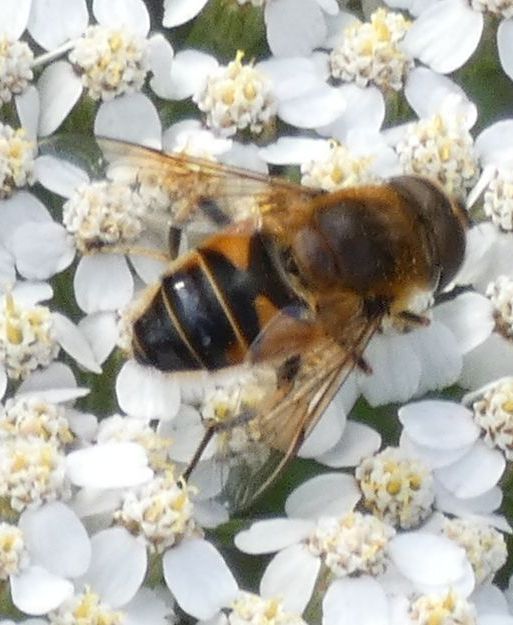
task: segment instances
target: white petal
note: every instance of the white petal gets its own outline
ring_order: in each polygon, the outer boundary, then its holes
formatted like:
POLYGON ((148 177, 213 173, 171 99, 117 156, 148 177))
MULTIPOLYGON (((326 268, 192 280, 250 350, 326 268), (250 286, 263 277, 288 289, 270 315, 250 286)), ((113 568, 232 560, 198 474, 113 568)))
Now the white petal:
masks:
POLYGON ((508 614, 508 603, 504 594, 497 586, 487 583, 477 588, 472 595, 472 601, 475 606, 479 616, 487 614, 508 614))
POLYGON ((3 398, 4 395, 7 387, 8 379, 6 372, 3 366, 1 367, 0 368, 0 398, 3 398))
POLYGON ((488 448, 484 442, 478 440, 470 451, 457 462, 447 467, 442 468, 436 471, 437 479, 451 492, 458 497, 464 498, 469 497, 475 497, 487 491, 496 485, 503 473, 505 466, 505 459, 501 452, 488 448))
POLYGON ((131 601, 123 606, 123 625, 168 625, 175 617, 171 598, 168 592, 159 587, 153 589, 142 587, 131 601))
POLYGON ((96 136, 102 136, 141 144, 158 149, 161 147, 161 136, 162 128, 156 108, 149 98, 140 92, 121 96, 110 101, 104 102, 100 105, 95 119, 94 130, 96 136))
POLYGON ((416 584, 427 585, 448 585, 460 579, 465 572, 467 561, 465 550, 446 537, 422 532, 409 532, 394 537, 389 544, 389 553, 392 560, 402 574, 416 584))
POLYGON ((13 284, 14 284, 16 278, 16 274, 14 266, 14 260, 11 254, 2 246, 0 246, 0 290, 13 284))
POLYGON ((435 72, 425 67, 417 67, 409 73, 405 87, 405 94, 410 104, 419 117, 430 117, 440 112, 441 106, 448 97, 457 98, 459 109, 459 119, 466 118, 466 128, 472 128, 477 118, 477 109, 472 103, 468 101, 465 92, 455 83, 450 79, 435 72))
POLYGON ((108 357, 116 345, 118 337, 118 326, 115 313, 105 312, 85 316, 79 323, 79 328, 90 345, 96 362, 102 364, 108 357))
POLYGON ((202 423, 200 413, 192 407, 182 403, 176 417, 172 420, 161 420, 158 426, 158 432, 160 436, 169 437, 173 442, 169 453, 171 459, 177 462, 181 462, 188 463, 193 456, 205 433, 205 428, 202 423))
POLYGON ((147 556, 144 542, 131 535, 125 528, 115 527, 98 532, 91 538, 92 550, 91 564, 86 574, 81 581, 94 589, 110 607, 115 608, 122 606, 133 598, 140 587, 145 576, 147 565, 147 556))
POLYGON ((40 103, 39 136, 46 136, 52 133, 59 127, 80 97, 82 93, 83 86, 79 78, 75 73, 69 63, 65 61, 57 61, 44 69, 38 81, 37 85, 40 95, 40 103))
POLYGON ((378 336, 373 338, 365 352, 365 356, 374 372, 370 375, 360 375, 359 380, 359 385, 367 401, 373 406, 393 402, 404 402, 411 398, 418 388, 421 371, 421 364, 418 357, 411 348, 410 341, 408 335, 384 336, 378 336))
POLYGON ((331 449, 334 445, 342 436, 346 421, 346 415, 340 401, 335 398, 330 404, 312 431, 301 446, 298 453, 299 456, 305 458, 312 458, 324 453, 331 449))
POLYGON ((377 133, 380 129, 385 117, 385 107, 384 98, 380 90, 375 87, 362 88, 352 84, 345 84, 339 89, 346 103, 345 111, 332 124, 315 129, 323 136, 336 138, 345 143, 349 132, 359 127, 363 127, 369 130, 377 133))
POLYGON ((496 486, 477 497, 461 499, 456 497, 446 489, 435 479, 436 497, 436 502, 437 508, 445 512, 459 516, 478 515, 489 515, 499 508, 502 502, 502 492, 500 488, 496 486))
POLYGON ((348 578, 335 580, 328 589, 323 600, 323 625, 363 625, 389 625, 387 598, 380 584, 371 577, 364 576, 353 579, 348 578))
POLYGON ((36 42, 47 50, 52 50, 61 44, 82 34, 87 26, 89 17, 85 0, 53 0, 49 2, 45 0, 33 0, 28 27, 30 33, 36 42))
POLYGON ((513 80, 513 19, 508 19, 506 20, 502 20, 498 27, 497 34, 497 44, 499 56, 502 68, 509 77, 513 80))
POLYGON ((467 292, 457 297, 453 300, 439 305, 434 309, 434 318, 448 327, 457 339, 459 349, 463 354, 469 352, 486 339, 491 333, 495 324, 493 317, 493 306, 488 298, 473 292, 467 292))
POLYGON ((483 13, 472 10, 464 0, 440 0, 422 13, 409 30, 404 40, 404 47, 408 54, 418 58, 434 70, 441 73, 449 73, 462 66, 468 59, 477 47, 483 29, 483 13))
POLYGON ((146 37, 149 31, 150 25, 150 20, 147 8, 142 0, 93 0, 93 13, 97 21, 102 25, 114 28, 126 28, 142 37, 146 37))
POLYGON ((335 446, 325 453, 315 458, 318 462, 332 468, 336 468, 353 467, 357 465, 365 458, 374 454, 381 447, 381 437, 378 432, 366 425, 361 423, 349 420, 343 433, 342 437, 335 446))
POLYGON ((70 198, 78 186, 89 182, 89 176, 85 171, 66 160, 57 158, 49 155, 44 155, 37 158, 35 162, 35 174, 38 181, 49 190, 63 197, 70 198))
POLYGON ((96 360, 89 344, 75 324, 62 314, 55 312, 52 314, 53 326, 56 338, 64 351, 69 355, 78 363, 90 371, 100 374, 102 371, 96 360))
POLYGON ((171 374, 166 374, 150 367, 144 367, 133 361, 128 361, 123 366, 116 379, 116 391, 118 402, 123 411, 133 416, 151 419, 172 419, 176 414, 180 405, 180 387, 171 374))
POLYGON ((480 133, 476 139, 475 146, 476 151, 484 165, 494 164, 498 165, 511 160, 512 152, 513 130, 513 120, 507 119, 495 123, 487 127, 480 133))
POLYGON ((513 348, 511 342, 506 339, 497 333, 493 333, 488 339, 473 350, 465 355, 463 365, 463 370, 460 379, 460 384, 465 388, 476 389, 497 379, 511 374, 513 370, 513 348))
POLYGON ((403 425, 408 435, 418 444, 437 449, 457 449, 471 444, 476 441, 480 433, 480 429, 473 423, 471 411, 457 403, 448 401, 436 400, 426 400, 408 404, 400 408, 398 412, 399 419, 403 425))
POLYGON ((27 224, 15 232, 10 243, 11 250, 16 260, 16 265, 19 272, 25 279, 45 280, 62 271, 68 267, 74 259, 75 251, 73 239, 61 225, 56 223, 33 223, 27 224))
POLYGON ((186 23, 195 17, 204 7, 208 0, 164 0, 164 8, 163 27, 170 28, 186 23))
POLYGON ((88 535, 84 527, 74 512, 67 506, 60 502, 52 502, 33 510, 27 510, 20 516, 19 527, 23 531, 26 544, 30 552, 32 562, 39 564, 45 568, 51 573, 65 577, 76 577, 85 573, 90 563, 91 547, 88 535))
POLYGON ((163 36, 158 34, 154 36, 149 40, 150 61, 150 67, 153 75, 149 82, 152 89, 159 97, 164 98, 172 97, 171 84, 171 69, 173 57, 173 48, 167 39, 163 36))
POLYGON ((441 389, 457 382, 462 369, 462 358, 456 338, 448 328, 440 323, 433 321, 427 328, 423 328, 411 333, 410 337, 411 345, 417 356, 421 365, 421 371, 418 387, 416 391, 417 396, 422 395, 430 390, 441 389))
POLYGON ((46 207, 36 198, 31 194, 25 191, 20 191, 7 200, 0 201, 0 241, 9 249, 8 243, 16 229, 24 225, 28 222, 35 222, 40 223, 53 221, 46 207))
POLYGON ((294 126, 301 128, 313 128, 331 123, 343 113, 346 106, 345 100, 340 90, 326 85, 324 85, 297 98, 281 102, 278 108, 278 116, 284 121, 294 126))
POLYGON ((18 281, 15 285, 11 292, 15 301, 26 306, 32 306, 41 302, 51 299, 53 295, 53 290, 50 284, 43 282, 18 281))
POLYGON ((179 545, 168 550, 163 557, 163 566, 165 581, 181 608, 189 614, 199 619, 207 619, 213 617, 221 608, 226 607, 233 601, 238 591, 237 583, 221 555, 210 543, 201 539, 183 540, 179 545))
POLYGON ((432 470, 447 466, 453 464, 465 455, 470 449, 472 445, 467 445, 463 447, 450 449, 444 449, 424 446, 419 444, 415 441, 403 430, 400 436, 400 447, 405 451, 408 456, 415 458, 421 461, 432 470))
POLYGON ((32 0, 3 0, 2 5, 2 21, 0 27, 0 35, 5 36, 11 40, 18 40, 21 36, 27 25, 32 0))
POLYGON ((214 57, 205 53, 195 50, 186 50, 179 51, 175 56, 171 67, 171 71, 167 88, 167 98, 181 100, 190 97, 200 91, 204 85, 208 75, 218 67, 218 62, 214 57))
POLYGON ((45 614, 49 611, 56 608, 65 600, 69 598, 73 595, 73 585, 68 581, 58 576, 53 575, 44 569, 38 566, 32 566, 23 571, 19 576, 11 576, 10 580, 11 594, 14 605, 23 612, 27 614, 34 615, 45 614))
POLYGON ((293 491, 287 498, 285 508, 288 515, 292 517, 309 518, 314 519, 323 516, 338 516, 351 511, 362 496, 353 476, 341 473, 325 473, 306 481, 293 491))
POLYGON ((267 567, 261 579, 260 586, 261 596, 270 598, 278 596, 282 599, 284 610, 299 614, 303 612, 311 598, 321 564, 320 558, 313 555, 304 544, 290 546, 278 553, 271 561, 267 567))
POLYGON ((49 391, 67 388, 65 389, 76 390, 76 381, 70 368, 62 363, 54 362, 44 370, 35 372, 20 385, 18 392, 39 392, 49 391))
POLYGON ((36 141, 38 126, 40 111, 40 102, 39 93, 37 89, 34 85, 30 85, 23 93, 15 97, 16 108, 20 124, 25 130, 27 138, 36 141))
POLYGON ((315 91, 325 87, 325 79, 314 60, 311 58, 272 58, 257 64, 256 67, 267 75, 272 80, 274 96, 280 101, 284 101, 296 98, 315 91))
POLYGON ((71 452, 66 459, 69 478, 75 485, 79 486, 102 489, 120 488, 140 485, 151 479, 152 471, 148 467, 148 459, 145 451, 140 445, 129 442, 110 442, 71 452))
POLYGON ((272 52, 276 57, 306 56, 310 54, 314 48, 319 47, 327 36, 327 27, 322 10, 315 0, 275 0, 266 4, 264 15, 267 29, 267 41, 272 52))
POLYGON ((102 254, 82 257, 77 267, 74 278, 74 286, 77 303, 84 312, 91 313, 117 310, 127 305, 133 296, 133 279, 126 260, 123 256, 111 254, 102 254))
POLYGON ((234 537, 234 542, 238 549, 246 553, 253 554, 273 553, 291 545, 295 544, 305 539, 314 528, 314 523, 310 521, 297 519, 270 519, 268 520, 258 521, 252 524, 249 529, 240 532, 234 537))
POLYGON ((319 160, 324 157, 329 153, 329 142, 323 139, 304 137, 279 137, 277 141, 259 150, 259 154, 269 163, 276 164, 300 164, 314 160, 319 160))

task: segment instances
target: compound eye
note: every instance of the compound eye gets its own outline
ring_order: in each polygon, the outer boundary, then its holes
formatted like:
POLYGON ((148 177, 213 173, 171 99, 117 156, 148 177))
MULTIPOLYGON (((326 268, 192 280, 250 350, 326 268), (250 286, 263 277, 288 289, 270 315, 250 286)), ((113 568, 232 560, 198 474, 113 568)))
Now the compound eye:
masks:
POLYGON ((337 278, 337 269, 332 252, 323 237, 317 232, 310 228, 304 228, 297 233, 293 245, 294 254, 297 262, 305 274, 310 276, 313 281, 325 283, 333 283, 337 278))

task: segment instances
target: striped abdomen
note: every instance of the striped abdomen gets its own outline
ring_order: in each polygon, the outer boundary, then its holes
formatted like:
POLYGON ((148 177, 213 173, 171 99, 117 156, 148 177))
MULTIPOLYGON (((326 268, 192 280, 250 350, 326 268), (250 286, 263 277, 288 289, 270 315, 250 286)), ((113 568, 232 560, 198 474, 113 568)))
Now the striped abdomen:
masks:
POLYGON ((242 363, 249 348, 262 329, 278 311, 298 301, 279 267, 266 237, 259 232, 248 235, 228 233, 212 236, 203 245, 184 257, 182 262, 162 278, 160 286, 144 312, 135 320, 133 330, 133 348, 136 359, 164 371, 188 370, 201 368, 215 369, 242 363))

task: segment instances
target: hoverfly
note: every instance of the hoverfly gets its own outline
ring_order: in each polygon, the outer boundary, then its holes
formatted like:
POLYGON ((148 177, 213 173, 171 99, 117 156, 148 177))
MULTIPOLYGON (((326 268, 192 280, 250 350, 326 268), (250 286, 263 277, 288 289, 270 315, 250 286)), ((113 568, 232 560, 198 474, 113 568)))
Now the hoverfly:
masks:
POLYGON ((201 460, 208 443, 215 434, 249 423, 259 436, 248 441, 246 449, 218 455, 217 460, 225 473, 222 496, 232 510, 246 507, 271 483, 307 437, 353 368, 369 369, 362 354, 371 338, 386 318, 404 325, 426 324, 426 318, 414 307, 419 295, 438 292, 447 285, 460 266, 465 253, 466 211, 431 181, 417 176, 398 176, 382 184, 345 189, 328 193, 276 178, 180 154, 168 154, 140 146, 102 139, 99 143, 112 171, 133 171, 137 185, 153 180, 166 190, 173 203, 172 233, 198 222, 212 223, 212 231, 196 246, 170 262, 159 283, 149 289, 133 318, 132 350, 135 360, 164 372, 222 369, 245 363, 269 368, 275 373, 275 383, 255 409, 241 403, 239 412, 228 423, 207 423, 206 434, 184 474, 187 479, 201 460))

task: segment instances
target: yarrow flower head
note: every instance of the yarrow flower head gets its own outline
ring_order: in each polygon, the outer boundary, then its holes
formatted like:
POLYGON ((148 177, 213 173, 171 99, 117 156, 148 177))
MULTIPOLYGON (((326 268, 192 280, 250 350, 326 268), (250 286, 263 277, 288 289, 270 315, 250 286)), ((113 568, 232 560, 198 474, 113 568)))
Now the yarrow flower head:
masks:
POLYGON ((143 229, 141 218, 145 212, 145 208, 139 195, 127 186, 117 182, 98 181, 79 186, 72 197, 66 201, 63 207, 63 223, 69 232, 74 235, 77 248, 82 252, 109 246, 133 242, 141 233, 143 229))
POLYGON ((485 213, 497 227, 505 231, 509 232, 513 231, 513 173, 508 170, 501 169, 497 169, 494 176, 488 185, 483 198, 483 209, 485 213))
POLYGON ((13 129, 11 126, 0 123, 0 199, 9 197, 15 189, 34 183, 34 143, 27 138, 24 129, 13 129))
POLYGON ((3 307, 0 311, 0 362, 5 368, 9 377, 15 380, 26 377, 30 373, 39 367, 47 366, 58 356, 59 346, 54 337, 52 315, 47 307, 38 305, 26 307, 16 302, 11 294, 7 294, 4 299, 3 307))
POLYGON ((100 599, 98 595, 89 589, 86 589, 67 600, 57 609, 48 614, 48 621, 52 625, 122 625, 124 619, 122 612, 114 611, 100 599))
POLYGON ((128 417, 117 414, 101 422, 97 436, 97 442, 101 444, 112 441, 135 442, 142 446, 146 451, 151 468, 155 470, 162 470, 168 467, 167 456, 172 441, 157 434, 149 424, 141 419, 128 417))
POLYGON ((508 460, 513 460, 513 378, 505 378, 485 390, 480 398, 473 403, 474 421, 484 431, 484 440, 491 447, 496 447, 503 451, 508 460))
POLYGON ((386 551, 389 540, 395 535, 395 530, 390 526, 372 515, 366 515, 356 512, 351 512, 339 518, 330 517, 320 519, 308 540, 308 548, 314 555, 322 557, 324 562, 334 575, 338 577, 359 573, 366 573, 376 575, 384 572, 386 563, 386 551))
POLYGON ((111 100, 115 97, 125 93, 130 93, 141 89, 149 69, 149 54, 146 40, 132 32, 125 30, 108 28, 101 25, 88 27, 83 37, 79 39, 69 55, 69 59, 75 70, 81 77, 84 85, 93 99, 111 100))
POLYGON ((263 598, 257 595, 246 592, 241 592, 237 599, 231 604, 231 611, 228 616, 228 621, 230 625, 305 625, 305 622, 300 615, 285 610, 280 600, 276 598, 263 598))
POLYGON ((252 133, 259 134, 272 120, 276 113, 277 107, 271 88, 271 81, 251 64, 242 65, 243 52, 239 52, 234 61, 230 62, 227 67, 220 67, 207 78, 206 84, 202 91, 193 97, 200 110, 206 113, 206 122, 208 126, 218 131, 225 136, 233 135, 239 130, 249 129, 252 133))
POLYGON ((506 543, 501 533, 494 528, 470 519, 455 519, 445 519, 442 530, 443 534, 465 549, 469 561, 473 568, 477 584, 490 582, 495 574, 506 562, 507 554, 506 543))
POLYGON ((21 396, 6 400, 4 414, 0 416, 0 439, 19 436, 23 438, 35 437, 45 441, 52 441, 59 445, 69 444, 73 439, 73 435, 70 430, 68 422, 65 416, 65 408, 61 405, 51 403, 32 395, 21 396))
POLYGON ((396 146, 399 159, 405 173, 423 175, 438 181, 450 195, 462 195, 476 183, 478 174, 478 165, 473 149, 473 140, 466 126, 455 117, 450 117, 437 114, 429 118, 420 120, 410 125, 405 136, 396 146))
POLYGON ((12 40, 4 35, 0 40, 0 102, 9 103, 13 95, 22 94, 34 76, 31 68, 34 56, 29 46, 26 42, 12 40))
POLYGON ((330 63, 331 73, 334 78, 354 82, 361 87, 365 87, 372 83, 385 90, 393 90, 398 91, 402 88, 405 77, 413 65, 413 60, 402 51, 400 43, 406 34, 410 24, 400 13, 396 13, 380 8, 371 15, 370 22, 352 24, 344 30, 342 43, 333 49, 330 56, 330 63))
POLYGON ((431 625, 435 623, 446 625, 475 625, 477 622, 477 617, 474 605, 469 602, 452 591, 448 591, 445 595, 423 595, 412 602, 408 611, 412 625, 431 625))
POLYGON ((405 529, 417 526, 431 514, 434 498, 433 478, 429 469, 420 461, 409 457, 401 449, 389 447, 372 457, 364 459, 356 470, 355 475, 363 495, 363 506, 379 518, 394 526, 398 526, 405 529))
POLYGON ((2 522, 0 525, 0 581, 6 580, 10 575, 17 574, 28 565, 29 559, 28 553, 25 546, 22 532, 17 526, 2 522))
POLYGON ((19 437, 14 437, 0 443, 0 507, 6 511, 6 515, 13 512, 22 512, 25 508, 40 505, 45 502, 68 499, 71 494, 70 486, 66 476, 65 463, 65 455, 54 442, 46 441, 33 437, 26 439, 19 437))
POLYGON ((499 276, 496 280, 489 284, 486 291, 486 295, 490 300, 494 306, 494 314, 497 331, 507 339, 513 339, 513 279, 507 276, 499 276))
POLYGON ((369 183, 375 181, 375 177, 368 168, 372 161, 372 157, 359 157, 353 154, 343 145, 333 141, 330 145, 330 149, 326 159, 307 162, 301 165, 302 183, 307 186, 318 187, 327 191, 332 191, 347 187, 352 187, 369 183))
POLYGON ((190 499, 191 489, 184 483, 176 481, 170 469, 164 475, 158 476, 138 490, 129 492, 125 495, 121 507, 115 514, 116 521, 127 528, 132 534, 143 536, 146 541, 151 552, 160 554, 183 538, 199 534, 201 530, 197 527, 192 515, 193 505, 190 499))

